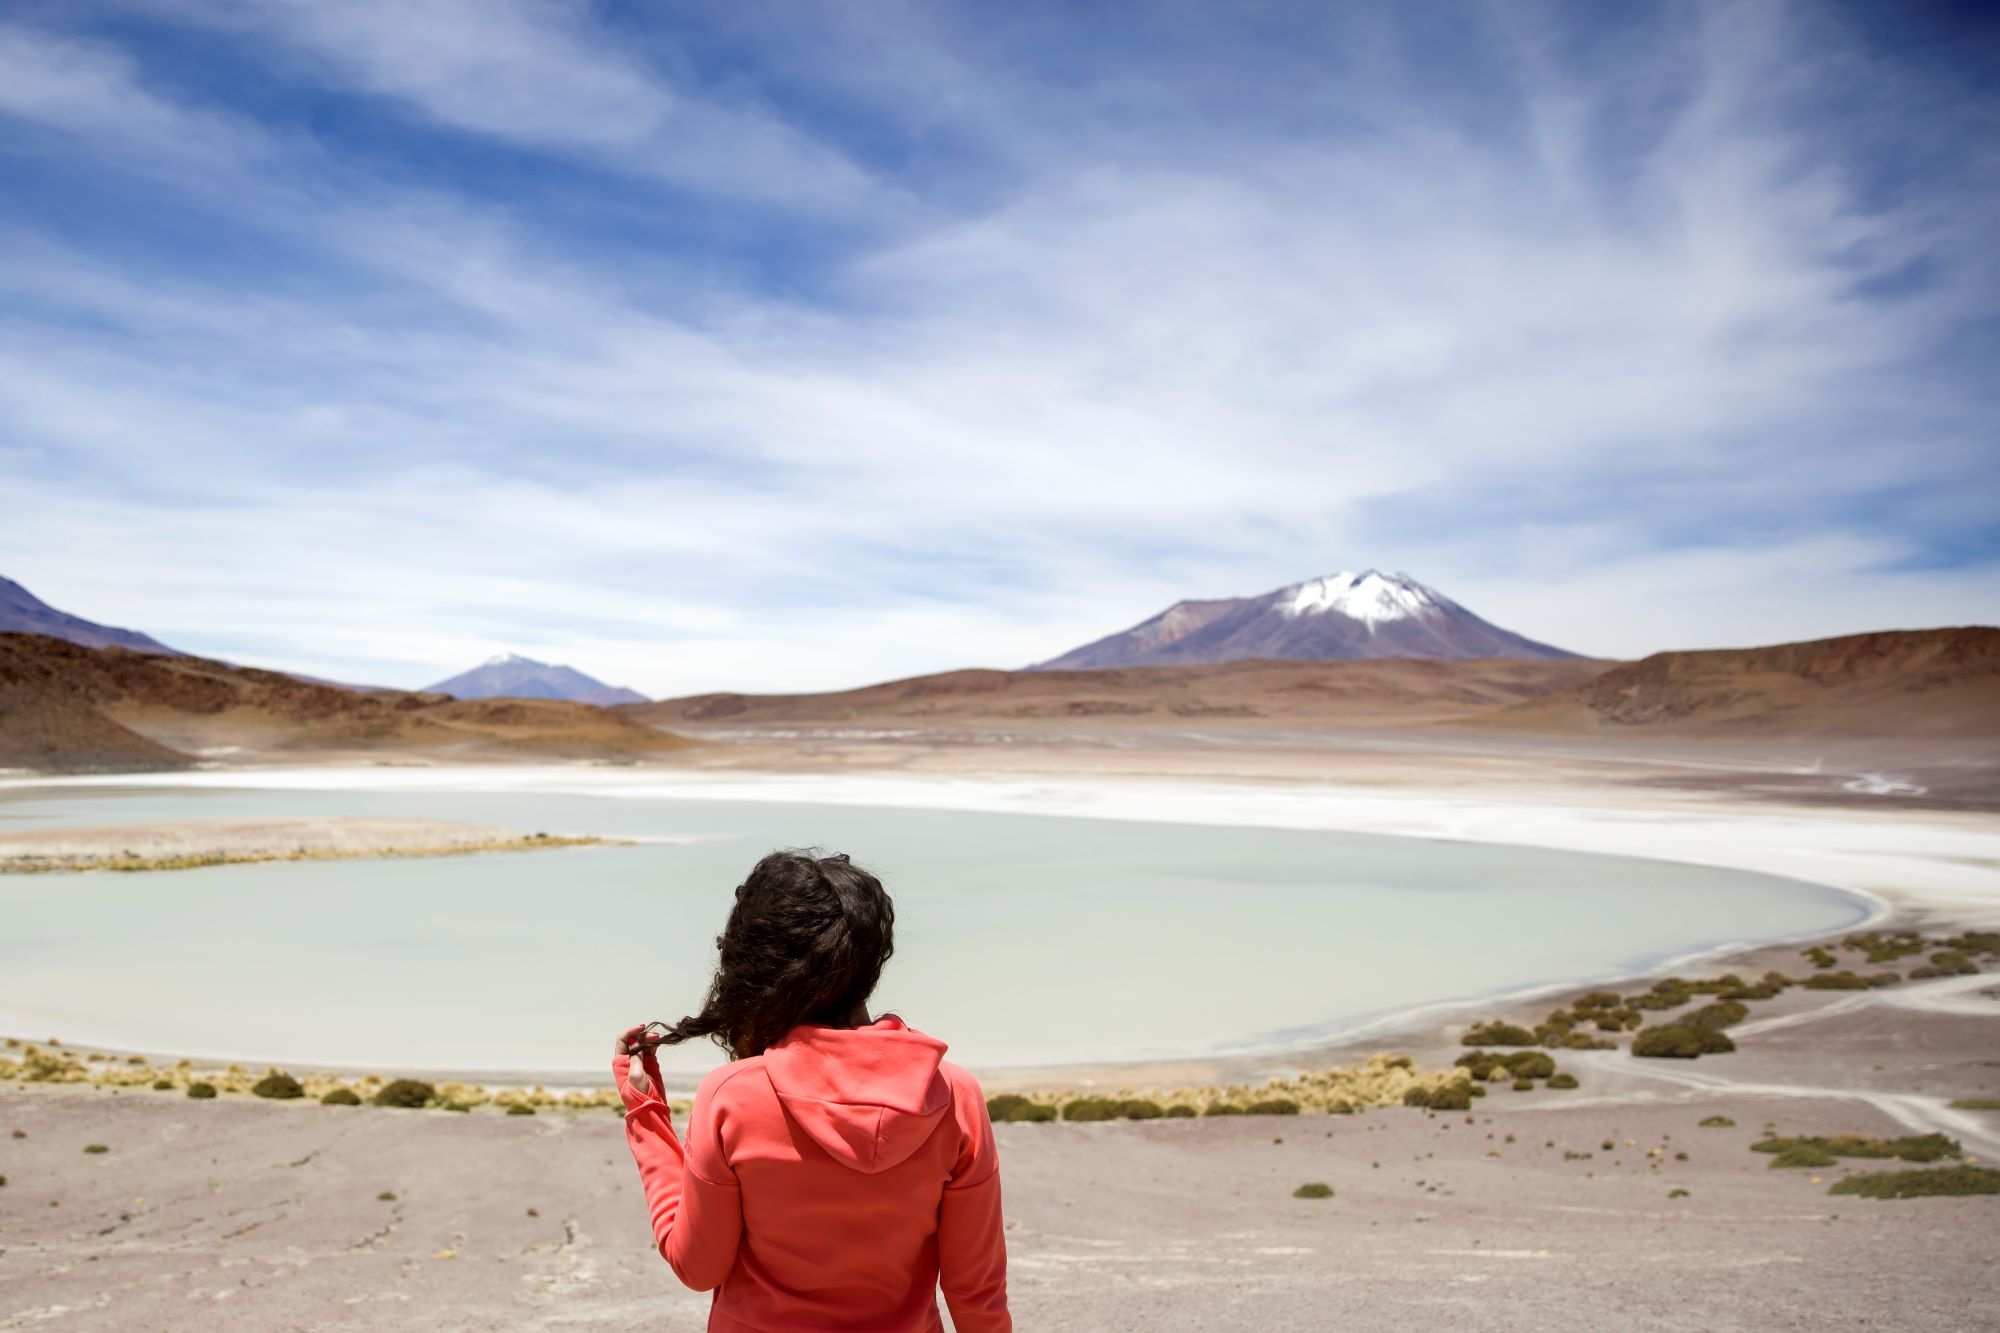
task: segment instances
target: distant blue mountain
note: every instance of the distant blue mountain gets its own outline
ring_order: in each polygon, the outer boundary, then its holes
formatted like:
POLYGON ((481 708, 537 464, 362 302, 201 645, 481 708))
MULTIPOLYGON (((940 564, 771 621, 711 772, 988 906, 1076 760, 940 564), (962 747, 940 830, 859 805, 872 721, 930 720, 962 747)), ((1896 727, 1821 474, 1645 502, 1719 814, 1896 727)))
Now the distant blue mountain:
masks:
POLYGON ((14 581, 0 577, 0 632, 17 632, 39 634, 91 647, 118 647, 149 654, 180 656, 179 652, 140 632, 97 624, 51 607, 14 581))
POLYGON ((563 700, 604 706, 649 702, 647 697, 633 690, 608 685, 565 665, 551 665, 508 652, 492 658, 477 667, 427 687, 428 691, 446 693, 461 699, 505 697, 563 700))

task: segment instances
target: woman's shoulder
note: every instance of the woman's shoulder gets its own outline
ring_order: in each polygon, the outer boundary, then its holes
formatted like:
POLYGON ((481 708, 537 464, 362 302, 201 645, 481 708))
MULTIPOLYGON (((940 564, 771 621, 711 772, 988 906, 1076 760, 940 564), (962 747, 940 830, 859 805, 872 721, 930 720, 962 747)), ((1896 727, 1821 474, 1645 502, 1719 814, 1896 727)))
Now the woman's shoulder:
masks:
POLYGON ((985 1099, 982 1088, 974 1075, 963 1067, 949 1061, 941 1061, 939 1071, 950 1089, 954 1118, 965 1131, 976 1134, 987 1124, 985 1099))
POLYGON ((979 1083, 974 1075, 968 1070, 952 1061, 940 1061, 939 1071, 946 1079, 955 1096, 968 1096, 983 1102, 983 1094, 979 1083))
POLYGON ((768 1079, 764 1075, 764 1061, 762 1054, 729 1062, 710 1071, 701 1081, 696 1094, 698 1100, 712 1104, 720 1100, 732 1100, 752 1091, 768 1086, 768 1079))

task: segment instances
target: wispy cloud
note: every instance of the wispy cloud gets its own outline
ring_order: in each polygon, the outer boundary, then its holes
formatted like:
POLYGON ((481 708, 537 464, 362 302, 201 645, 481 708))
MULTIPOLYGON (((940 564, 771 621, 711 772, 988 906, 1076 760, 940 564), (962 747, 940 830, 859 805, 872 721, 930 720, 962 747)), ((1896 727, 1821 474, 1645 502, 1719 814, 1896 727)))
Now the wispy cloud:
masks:
POLYGON ((973 662, 1018 664, 1140 618, 1179 596, 1242 593, 1355 563, 1406 567, 1506 625, 1610 654, 1990 617, 2000 585, 1993 402, 1978 341, 1996 309, 1989 95, 1910 52, 1777 7, 1655 12, 1641 31, 1568 7, 1439 34, 1405 18, 1161 9, 1115 32, 1050 9, 791 11, 676 28, 614 28, 584 5, 200 4, 47 10, 0 29, 0 151, 25 185, 0 204, 0 568, 59 603, 197 648, 331 675, 416 685, 502 646, 556 656, 651 691, 833 685, 973 662))
POLYGON ((164 21, 220 31, 252 44, 295 87, 372 100, 419 122, 551 156, 575 155, 595 166, 657 177, 698 193, 782 200, 833 210, 858 203, 874 184, 837 147, 772 113, 754 93, 707 87, 683 61, 678 70, 647 62, 636 48, 651 43, 602 29, 584 5, 555 0, 431 0, 415 5, 374 0, 328 5, 309 0, 136 0, 131 9, 164 21))

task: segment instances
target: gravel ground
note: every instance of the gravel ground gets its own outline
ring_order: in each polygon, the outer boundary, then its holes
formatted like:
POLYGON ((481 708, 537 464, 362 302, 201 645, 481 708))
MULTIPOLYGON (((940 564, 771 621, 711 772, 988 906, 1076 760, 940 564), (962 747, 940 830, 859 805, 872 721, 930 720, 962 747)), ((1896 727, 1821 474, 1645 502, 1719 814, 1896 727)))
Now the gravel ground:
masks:
MULTIPOLYGON (((1810 1049, 1821 1081, 1875 1088, 1922 1079, 1943 1095, 1992 1094, 1998 1082, 1990 1017, 1882 1005, 1785 1027, 1754 1048, 1690 1067, 1768 1089, 1757 1094, 1681 1087, 1603 1064, 1577 1093, 1492 1091, 1471 1118, 1394 1108, 1354 1116, 1001 1126, 1014 1308, 1022 1329, 1155 1330, 1382 1328, 1961 1329, 1996 1326, 2000 1290, 1993 1241, 2000 1196, 1886 1202, 1826 1194, 1842 1171, 1778 1171, 1747 1147, 1768 1125, 1789 1133, 1910 1133, 1878 1105, 1789 1083, 1810 1049), (1291 1197, 1308 1180, 1333 1187, 1329 1201, 1291 1197), (1697 1121, 1720 1112, 1737 1126, 1703 1130, 1697 1121)), ((655 1254, 618 1121, 607 1113, 514 1117, 188 1099, 158 1092, 0 1086, 0 1329, 638 1328, 700 1330, 708 1299, 681 1290, 655 1254)))

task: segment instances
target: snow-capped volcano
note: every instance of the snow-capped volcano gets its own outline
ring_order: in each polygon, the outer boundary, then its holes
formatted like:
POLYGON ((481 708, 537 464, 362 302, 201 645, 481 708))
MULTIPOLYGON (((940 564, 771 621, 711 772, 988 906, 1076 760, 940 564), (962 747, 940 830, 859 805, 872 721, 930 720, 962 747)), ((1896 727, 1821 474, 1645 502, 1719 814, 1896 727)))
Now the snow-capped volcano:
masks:
POLYGON ((568 666, 547 664, 509 651, 489 658, 478 667, 427 687, 428 691, 445 693, 461 699, 505 697, 565 700, 606 706, 648 702, 646 697, 633 690, 607 685, 568 666))
POLYGON ((1391 577, 1372 570, 1355 573, 1341 572, 1287 587, 1274 594, 1281 614, 1293 617, 1331 612, 1345 615, 1372 625, 1422 614, 1440 608, 1440 599, 1423 585, 1401 573, 1391 577))
POLYGON ((1410 576, 1370 570, 1329 574, 1254 597, 1181 602, 1143 623, 1029 668, 1035 670, 1080 669, 1141 665, 1210 663, 1253 658, 1320 660, 1407 658, 1458 660, 1489 658, 1569 658, 1577 655, 1496 627, 1410 576))

